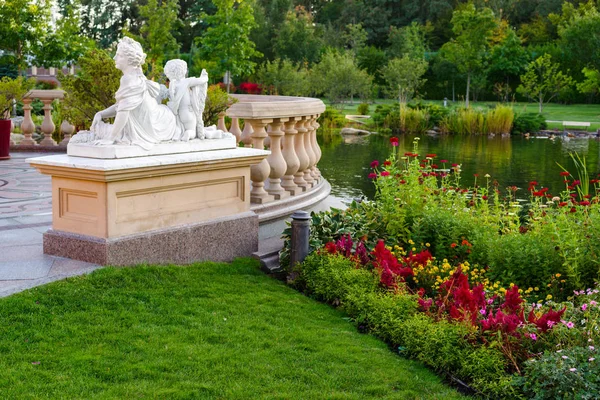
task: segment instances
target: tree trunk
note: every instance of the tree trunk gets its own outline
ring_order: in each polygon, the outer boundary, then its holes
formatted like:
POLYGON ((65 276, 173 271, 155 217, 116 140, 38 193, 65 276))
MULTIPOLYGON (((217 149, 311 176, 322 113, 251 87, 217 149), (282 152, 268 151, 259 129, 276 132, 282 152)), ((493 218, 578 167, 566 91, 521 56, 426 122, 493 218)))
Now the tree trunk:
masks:
POLYGON ((455 100, 455 81, 453 76, 452 83, 452 101, 454 104, 455 100))
POLYGON ((539 112, 541 115, 542 111, 543 103, 543 97, 541 93, 539 96, 539 112))
POLYGON ((466 96, 466 108, 469 108, 469 97, 470 85, 471 73, 469 72, 467 76, 466 96))

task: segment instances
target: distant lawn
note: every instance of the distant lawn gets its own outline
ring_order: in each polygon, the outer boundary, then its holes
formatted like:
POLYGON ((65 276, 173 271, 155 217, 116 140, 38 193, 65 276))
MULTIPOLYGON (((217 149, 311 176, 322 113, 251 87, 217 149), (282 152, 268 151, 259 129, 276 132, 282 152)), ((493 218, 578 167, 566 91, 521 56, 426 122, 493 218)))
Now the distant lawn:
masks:
POLYGON ((370 336, 359 334, 340 312, 310 299, 261 273, 255 261, 241 258, 232 264, 203 263, 188 267, 167 267, 105 268, 89 275, 57 282, 0 300, 0 385, 3 399, 76 398, 128 399, 147 398, 176 399, 364 399, 373 398, 408 399, 457 399, 463 397, 440 382, 438 377, 418 363, 406 360, 394 354, 380 341, 370 336))
MULTIPOLYGON (((590 122, 591 124, 589 131, 595 131, 600 128, 600 104, 580 104, 564 105, 551 103, 543 105, 543 113, 546 120, 557 121, 567 121, 590 122)), ((538 112, 538 103, 516 102, 518 103, 512 103, 516 112, 538 112)), ((356 100, 354 103, 345 105, 344 114, 356 114, 360 101, 356 100)), ((377 104, 390 104, 395 103, 395 100, 387 99, 377 99, 374 104, 370 104, 370 113, 373 113, 377 104)), ((472 107, 486 108, 495 106, 498 102, 470 102, 472 107)), ((562 122, 558 123, 548 123, 549 129, 563 129, 562 122)), ((465 102, 457 102, 453 103, 449 101, 448 103, 450 107, 462 106, 465 102)), ((435 101, 423 100, 426 102, 438 104, 442 105, 443 101, 435 101)))

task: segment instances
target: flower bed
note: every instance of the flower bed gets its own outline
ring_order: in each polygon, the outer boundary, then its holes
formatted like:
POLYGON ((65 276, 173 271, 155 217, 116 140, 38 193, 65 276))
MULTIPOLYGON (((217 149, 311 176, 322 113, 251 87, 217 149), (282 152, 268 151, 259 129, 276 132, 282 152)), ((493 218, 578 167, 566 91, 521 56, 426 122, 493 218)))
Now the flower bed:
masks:
POLYGON ((503 190, 489 175, 475 176, 472 188, 462 188, 460 166, 431 154, 420 158, 416 141, 412 152, 398 155, 398 139, 391 138, 392 154, 384 163, 373 161, 371 175, 377 190, 376 201, 354 203, 347 209, 312 215, 311 245, 315 251, 307 260, 290 271, 289 279, 296 287, 320 299, 344 308, 361 330, 370 331, 386 340, 402 353, 420 360, 478 394, 495 398, 541 397, 594 398, 600 386, 596 347, 600 334, 600 296, 594 284, 598 274, 599 228, 598 180, 588 178, 585 162, 574 155, 578 169, 576 176, 564 170, 565 190, 554 196, 534 181, 529 183, 529 203, 518 201, 518 188, 510 187, 503 190))

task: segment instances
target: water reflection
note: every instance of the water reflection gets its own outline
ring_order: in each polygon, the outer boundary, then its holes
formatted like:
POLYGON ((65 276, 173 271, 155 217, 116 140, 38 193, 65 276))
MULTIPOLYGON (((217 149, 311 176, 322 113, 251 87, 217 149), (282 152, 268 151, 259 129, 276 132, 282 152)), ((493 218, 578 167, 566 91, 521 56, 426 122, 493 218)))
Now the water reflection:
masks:
MULTIPOLYGON (((591 177, 595 176, 600 168, 599 143, 597 139, 558 138, 554 140, 518 137, 456 136, 420 136, 419 154, 434 153, 438 156, 436 160, 446 159, 451 163, 462 164, 464 185, 473 185, 473 174, 485 175, 489 174, 500 183, 500 187, 515 186, 523 189, 517 194, 521 197, 528 197, 526 191, 529 181, 535 180, 544 187, 548 187, 550 193, 557 194, 564 189, 563 178, 558 174, 562 171, 557 162, 566 167, 570 172, 576 173, 568 152, 576 151, 587 160, 588 168, 591 177)), ((332 194, 348 200, 363 195, 372 198, 374 194, 373 185, 367 177, 370 170, 369 166, 372 160, 384 161, 391 149, 388 136, 374 135, 344 141, 337 131, 318 139, 323 153, 319 168, 332 185, 332 194)), ((412 151, 414 135, 401 135, 399 139, 400 153, 412 151)))

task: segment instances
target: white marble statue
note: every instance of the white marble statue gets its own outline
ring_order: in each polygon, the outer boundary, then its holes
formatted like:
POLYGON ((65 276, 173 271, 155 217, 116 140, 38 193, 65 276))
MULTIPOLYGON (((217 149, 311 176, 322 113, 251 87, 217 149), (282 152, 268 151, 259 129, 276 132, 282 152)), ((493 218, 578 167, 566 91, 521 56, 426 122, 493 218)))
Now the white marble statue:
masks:
POLYGON ((171 81, 169 89, 146 78, 142 71, 146 56, 140 44, 127 36, 119 41, 114 59, 116 67, 123 72, 118 90, 115 94, 116 103, 107 109, 100 111, 95 115, 89 132, 81 131, 71 139, 70 144, 85 143, 89 145, 107 146, 114 145, 131 145, 138 146, 144 150, 149 150, 159 143, 186 142, 196 138, 202 139, 207 138, 213 139, 232 138, 231 134, 218 130, 213 126, 205 128, 202 118, 207 92, 208 76, 204 70, 200 78, 185 78, 187 67, 183 60, 170 60, 164 68, 171 81), (160 103, 164 94, 169 98, 168 106, 160 103), (105 123, 102 119, 114 117, 114 124, 105 123))
POLYGON ((186 79, 187 71, 187 63, 179 59, 168 60, 163 70, 169 81, 168 96, 169 100, 167 105, 177 117, 177 121, 184 134, 184 138, 192 139, 196 138, 203 139, 218 139, 232 136, 231 134, 219 130, 213 125, 209 127, 205 127, 202 117, 206 102, 208 83, 208 73, 203 69, 200 78, 190 77, 186 79))
POLYGON ((116 104, 96 114, 90 129, 93 135, 94 144, 106 145, 115 144, 127 144, 136 145, 148 150, 155 144, 166 141, 177 141, 185 139, 174 115, 169 108, 158 103, 156 98, 160 90, 160 86, 156 83, 147 79, 140 68, 144 64, 146 56, 140 44, 131 38, 125 37, 118 44, 117 51, 114 59, 116 67, 123 72, 119 89, 115 94, 116 104), (115 117, 114 124, 106 124, 101 119, 115 117))

